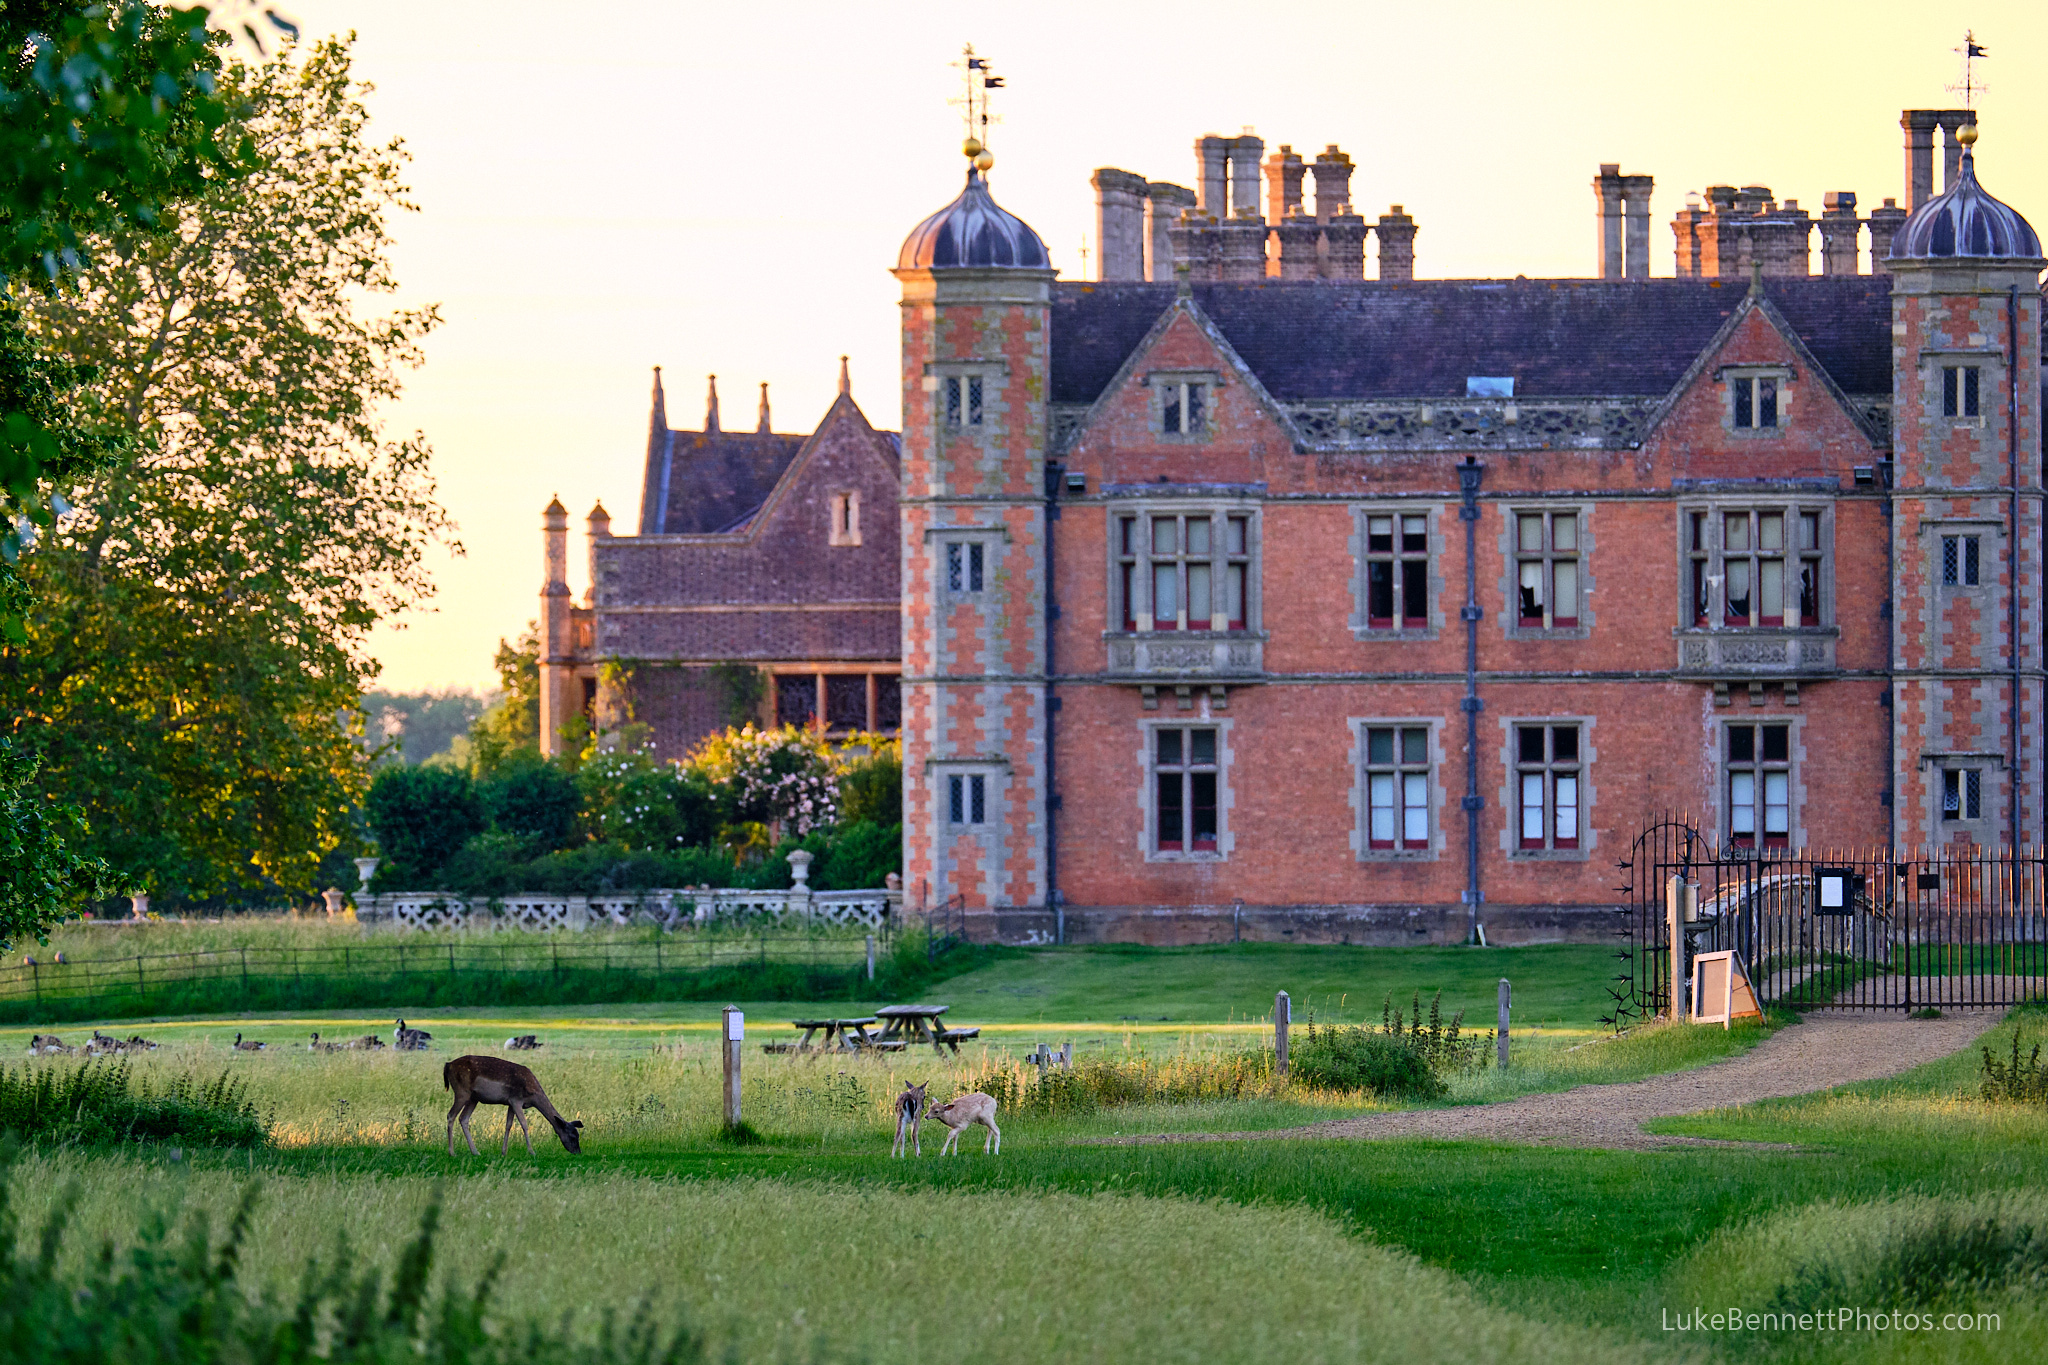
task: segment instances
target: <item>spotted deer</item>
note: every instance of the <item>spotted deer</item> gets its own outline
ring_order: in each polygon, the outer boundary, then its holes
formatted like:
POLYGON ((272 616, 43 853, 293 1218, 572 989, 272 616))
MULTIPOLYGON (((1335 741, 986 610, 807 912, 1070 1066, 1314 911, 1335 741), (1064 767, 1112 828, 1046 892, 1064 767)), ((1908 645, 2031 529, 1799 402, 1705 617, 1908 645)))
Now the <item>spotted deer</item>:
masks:
POLYGON ((525 1111, 530 1105, 548 1120, 567 1152, 580 1155, 580 1121, 564 1121, 547 1097, 533 1072, 527 1067, 490 1055, 469 1055, 450 1060, 443 1068, 444 1087, 454 1094, 448 1117, 448 1145, 451 1156, 455 1152, 453 1134, 458 1120, 473 1155, 479 1155, 470 1126, 471 1115, 479 1104, 504 1105, 508 1110, 501 1155, 509 1153, 509 1138, 515 1120, 525 1138, 530 1156, 533 1150, 525 1111))
POLYGON ((950 1131, 939 1153, 944 1156, 949 1148, 957 1155, 959 1138, 966 1128, 978 1123, 985 1127, 984 1152, 988 1155, 992 1141, 995 1155, 1000 1153, 1000 1132, 995 1121, 997 1102, 992 1096, 981 1092, 970 1092, 929 1110, 930 1115, 946 1125, 950 1131))
POLYGON ((926 1105, 926 1084, 911 1085, 907 1083, 895 1102, 897 1127, 891 1155, 895 1157, 905 1155, 906 1139, 917 1155, 921 1156, 920 1124, 926 1105))

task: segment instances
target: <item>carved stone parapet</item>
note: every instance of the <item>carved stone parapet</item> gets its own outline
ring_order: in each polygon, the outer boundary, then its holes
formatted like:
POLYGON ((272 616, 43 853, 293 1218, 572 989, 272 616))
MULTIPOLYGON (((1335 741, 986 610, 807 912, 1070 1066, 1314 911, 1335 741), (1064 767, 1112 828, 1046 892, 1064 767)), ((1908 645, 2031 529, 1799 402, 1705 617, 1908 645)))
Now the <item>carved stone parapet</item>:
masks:
POLYGON ((1640 446, 1660 400, 1654 399, 1470 399, 1447 402, 1337 400, 1299 401, 1284 405, 1310 449, 1335 451, 1574 449, 1630 449, 1640 446))
POLYGON ((1240 682, 1257 681, 1263 674, 1263 635, 1245 632, 1173 632, 1112 633, 1108 637, 1108 674, 1112 680, 1149 681, 1189 679, 1240 682))
POLYGON ((1766 678, 1809 679, 1825 677, 1836 672, 1837 629, 1831 628, 1741 629, 1723 630, 1677 630, 1677 670, 1682 676, 1713 680, 1766 678))

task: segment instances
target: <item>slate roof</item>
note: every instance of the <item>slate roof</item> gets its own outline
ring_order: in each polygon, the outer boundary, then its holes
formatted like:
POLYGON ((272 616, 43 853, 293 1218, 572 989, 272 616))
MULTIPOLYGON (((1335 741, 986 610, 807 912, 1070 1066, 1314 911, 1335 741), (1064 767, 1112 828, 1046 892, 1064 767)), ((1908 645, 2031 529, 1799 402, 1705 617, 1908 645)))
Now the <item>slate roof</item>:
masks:
POLYGON ((738 530, 765 501, 807 438, 797 435, 751 432, 669 432, 664 512, 660 526, 642 525, 642 534, 706 534, 738 530))
MULTIPOLYGON (((1282 401, 1325 399, 1463 398, 1469 376, 1514 376, 1516 397, 1661 397, 1672 389, 1741 302, 1747 282, 1666 279, 1624 282, 1588 280, 1442 281, 1392 284, 1267 281, 1193 286, 1195 299, 1273 396, 1282 401)), ((1890 277, 1879 275, 1765 280, 1765 293, 1842 390, 1853 395, 1890 393, 1890 277)), ((1173 300, 1172 284, 1055 283, 1052 304, 1052 402, 1091 403, 1173 300)))

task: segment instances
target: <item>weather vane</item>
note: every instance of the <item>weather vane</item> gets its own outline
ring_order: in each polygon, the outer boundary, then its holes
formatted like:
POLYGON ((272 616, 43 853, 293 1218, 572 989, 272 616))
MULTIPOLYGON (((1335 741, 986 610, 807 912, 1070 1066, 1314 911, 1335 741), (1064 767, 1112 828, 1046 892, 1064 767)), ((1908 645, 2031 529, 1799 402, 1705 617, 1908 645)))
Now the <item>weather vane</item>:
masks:
POLYGON ((1988 92, 1988 85, 1975 81, 1973 64, 1976 59, 1989 57, 1987 50, 1975 41, 1973 31, 1966 30, 1965 43, 1959 48, 1952 50, 1962 59, 1963 77, 1960 83, 1946 86, 1947 93, 1962 94, 1965 110, 1974 110, 1974 98, 1988 92))
POLYGON ((975 54, 972 43, 964 46, 961 63, 955 63, 962 68, 965 86, 962 103, 967 142, 976 144, 976 150, 968 153, 971 158, 987 147, 990 118, 988 108, 988 91, 1005 87, 1005 78, 994 75, 986 59, 975 54))

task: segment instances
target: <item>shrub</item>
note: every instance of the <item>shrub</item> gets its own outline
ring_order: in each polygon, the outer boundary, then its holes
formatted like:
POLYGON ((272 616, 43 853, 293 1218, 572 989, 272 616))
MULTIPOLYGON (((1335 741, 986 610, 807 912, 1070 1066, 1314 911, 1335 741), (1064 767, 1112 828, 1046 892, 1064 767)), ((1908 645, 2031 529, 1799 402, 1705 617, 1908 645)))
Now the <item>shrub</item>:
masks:
POLYGON ((454 768, 394 766, 378 772, 366 798, 366 814, 384 860, 373 882, 378 889, 412 890, 430 887, 455 854, 485 827, 485 812, 470 775, 454 768))
POLYGON ((635 849, 666 850, 709 845, 719 829, 719 799, 709 778, 701 771, 658 760, 644 749, 593 754, 580 765, 574 782, 581 795, 584 822, 593 839, 635 849))
POLYGON ((902 762, 900 741, 879 741, 872 745, 868 755, 850 760, 840 781, 841 817, 846 824, 870 823, 877 826, 900 825, 902 818, 902 762))
POLYGON ((575 779, 551 763, 541 762, 512 766, 478 787, 494 831, 509 837, 520 856, 531 858, 572 846, 577 840, 577 825, 584 801, 575 779))
POLYGON ((76 1066, 46 1063, 26 1065, 18 1071, 0 1066, 0 1128, 30 1138, 93 1145, 138 1139, 177 1140, 199 1146, 255 1146, 267 1141, 267 1127, 246 1095, 246 1083, 226 1073, 206 1084, 188 1075, 171 1078, 160 1091, 134 1087, 127 1062, 95 1059, 76 1066))
POLYGON ((1982 1049, 1981 1094, 1986 1101, 2010 1101, 2048 1105, 2048 1068, 2041 1064, 2042 1044, 2035 1044, 2026 1060, 2021 1058, 2019 1030, 2015 1027, 2009 1061, 1998 1061, 1988 1047, 1982 1049))
POLYGON ((1437 1099, 1449 1089, 1426 1055, 1403 1035, 1358 1027, 1318 1029, 1312 1015, 1304 1035, 1290 1052, 1290 1074, 1294 1079, 1316 1087, 1337 1090, 1366 1090, 1385 1098, 1437 1099))
POLYGON ((791 726, 762 731, 749 726, 708 737, 684 765, 721 789, 728 805, 726 816, 735 823, 756 822, 778 826, 784 834, 800 838, 836 823, 839 817, 839 793, 833 753, 821 734, 791 726))
POLYGON ((1441 990, 1436 993, 1429 1008, 1428 1024, 1424 1026, 1418 989, 1414 996, 1410 1013, 1405 1022, 1403 1014, 1392 1006, 1390 992, 1383 1003, 1382 1033, 1402 1039, 1438 1072, 1447 1073, 1485 1069, 1497 1036, 1493 1034, 1462 1035, 1463 1010, 1456 1013, 1446 1029, 1441 1016, 1441 990))
POLYGON ((601 1318, 593 1341, 573 1338, 567 1324, 492 1320, 507 1316, 492 1300, 495 1267, 471 1290, 446 1281, 437 1296, 429 1287, 441 1206, 438 1195, 423 1214, 418 1234, 390 1270, 358 1265, 343 1234, 329 1263, 309 1260, 294 1297, 250 1293, 239 1273, 260 1190, 249 1184, 218 1247, 202 1214, 192 1216, 182 1236, 175 1236, 168 1217, 145 1221, 136 1244, 119 1253, 110 1245, 75 1272, 59 1271, 67 1218, 65 1202, 36 1238, 19 1238, 8 1196, 12 1151, 0 1155, 0 1357, 19 1362, 62 1362, 66 1365, 210 1365, 259 1360, 275 1365, 505 1365, 539 1358, 572 1365, 691 1365, 708 1359, 703 1337, 684 1328, 664 1335, 646 1302, 624 1326, 609 1312, 601 1318))

